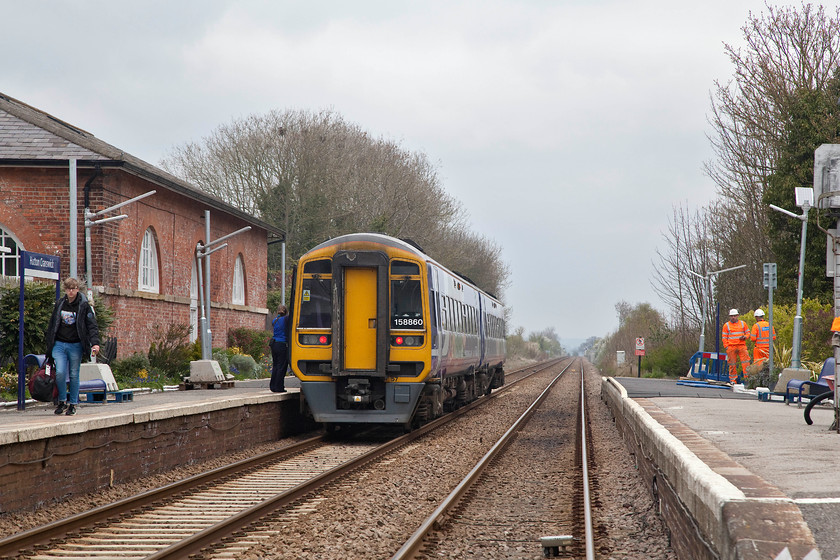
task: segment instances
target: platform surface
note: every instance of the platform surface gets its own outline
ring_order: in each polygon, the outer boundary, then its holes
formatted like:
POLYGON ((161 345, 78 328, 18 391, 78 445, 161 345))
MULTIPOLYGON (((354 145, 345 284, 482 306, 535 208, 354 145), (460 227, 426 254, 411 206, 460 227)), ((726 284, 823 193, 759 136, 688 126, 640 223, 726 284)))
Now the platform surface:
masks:
MULTIPOLYGON (((17 409, 17 403, 6 403, 0 409, 0 445, 80 432, 116 425, 135 423, 200 413, 204 411, 235 407, 248 404, 299 398, 299 381, 293 375, 285 379, 286 393, 273 393, 268 389, 269 379, 236 381, 233 388, 223 389, 202 389, 169 391, 149 393, 134 393, 132 401, 99 403, 80 402, 77 406, 77 415, 71 416, 53 414, 55 407, 50 403, 28 401, 23 411, 17 409)), ((84 401, 84 396, 80 394, 80 400, 84 401)))
POLYGON ((804 408, 775 401, 759 401, 757 395, 733 392, 724 388, 699 388, 678 386, 674 380, 615 378, 627 391, 629 399, 649 399, 664 412, 680 421, 751 472, 777 488, 798 506, 816 541, 823 560, 840 558, 840 434, 829 429, 833 419, 833 408, 815 407, 811 414, 813 425, 807 425, 804 419, 804 408))

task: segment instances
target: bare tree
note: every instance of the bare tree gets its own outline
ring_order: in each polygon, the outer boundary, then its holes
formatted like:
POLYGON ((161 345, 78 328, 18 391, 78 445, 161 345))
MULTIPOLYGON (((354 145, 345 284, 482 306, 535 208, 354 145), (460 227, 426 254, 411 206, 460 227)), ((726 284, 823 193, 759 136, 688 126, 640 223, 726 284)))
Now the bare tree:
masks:
POLYGON ((704 309, 711 309, 714 298, 714 292, 709 286, 705 286, 702 278, 721 268, 710 223, 711 209, 707 207, 693 213, 683 207, 674 207, 668 231, 663 237, 668 247, 666 252, 658 249, 659 265, 654 267, 653 288, 669 308, 679 331, 685 333, 699 331, 704 309))
POLYGON ((443 189, 436 168, 423 153, 410 153, 390 140, 372 137, 358 126, 347 122, 335 112, 273 111, 263 116, 252 116, 221 126, 202 141, 174 148, 161 164, 164 168, 247 212, 257 215, 285 231, 288 253, 293 260, 318 242, 343 234, 361 231, 379 232, 414 241, 447 266, 468 275, 482 288, 499 293, 505 287, 509 272, 501 257, 501 247, 469 231, 466 210, 443 189))

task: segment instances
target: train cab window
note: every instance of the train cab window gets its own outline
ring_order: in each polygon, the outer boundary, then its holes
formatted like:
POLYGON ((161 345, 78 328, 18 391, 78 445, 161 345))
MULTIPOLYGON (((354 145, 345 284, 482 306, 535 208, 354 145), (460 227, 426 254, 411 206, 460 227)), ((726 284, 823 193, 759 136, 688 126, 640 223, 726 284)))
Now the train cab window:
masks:
POLYGON ((396 260, 391 263, 391 275, 396 276, 400 275, 407 276, 419 276, 420 270, 417 263, 396 260))
POLYGON ((303 274, 331 274, 332 263, 330 259, 320 259, 311 261, 305 263, 303 269, 303 274))
POLYGON ((391 328, 400 329, 421 329, 425 327, 423 319, 422 294, 419 266, 415 263, 403 261, 393 261, 391 265, 391 328))
POLYGON ((332 328, 332 296, 331 261, 327 258, 304 263, 302 285, 300 297, 299 317, 298 328, 332 328))

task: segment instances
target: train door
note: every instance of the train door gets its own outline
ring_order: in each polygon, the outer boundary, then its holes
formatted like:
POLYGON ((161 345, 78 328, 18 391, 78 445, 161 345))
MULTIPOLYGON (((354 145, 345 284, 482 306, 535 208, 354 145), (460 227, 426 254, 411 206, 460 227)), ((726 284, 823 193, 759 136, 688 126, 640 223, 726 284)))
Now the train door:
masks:
POLYGON ((376 338, 378 324, 377 315, 377 272, 375 268, 352 267, 345 268, 344 275, 344 362, 342 370, 375 370, 377 353, 376 338))
POLYGON ((389 354, 388 337, 389 333, 388 312, 388 258, 384 253, 377 251, 358 251, 346 250, 335 253, 332 266, 334 310, 341 310, 333 315, 333 332, 336 336, 333 342, 332 371, 335 376, 354 376, 359 375, 385 377, 389 354))

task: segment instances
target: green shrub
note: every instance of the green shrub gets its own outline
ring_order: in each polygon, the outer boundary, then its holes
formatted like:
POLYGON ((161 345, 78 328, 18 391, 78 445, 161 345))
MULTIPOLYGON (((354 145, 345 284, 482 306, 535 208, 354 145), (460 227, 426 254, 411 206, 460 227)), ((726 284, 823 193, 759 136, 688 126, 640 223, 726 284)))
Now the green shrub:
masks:
POLYGON ((652 348, 642 360, 642 371, 658 372, 662 377, 679 377, 685 375, 689 368, 689 360, 696 350, 696 348, 681 348, 675 345, 664 345, 652 348))
POLYGON ((139 377, 139 373, 143 370, 148 371, 151 367, 148 357, 142 353, 135 353, 130 356, 121 360, 116 360, 112 362, 110 366, 116 380, 119 382, 123 381, 128 382, 132 379, 139 377))
POLYGON ((191 353, 194 345, 189 341, 190 329, 188 324, 171 323, 165 327, 158 325, 152 327, 152 341, 148 354, 149 363, 153 369, 159 370, 169 377, 181 377, 189 374, 191 353))
MULTIPOLYGON (((51 282, 25 282, 24 287, 24 354, 44 354, 46 350, 45 338, 50 319, 56 302, 55 296, 56 292, 55 284, 51 282)), ((18 283, 11 283, 0 286, 0 358, 16 360, 18 353, 19 327, 19 304, 20 288, 18 283)))
POLYGON ((258 330, 241 327, 228 330, 228 335, 227 344, 229 348, 234 347, 239 349, 242 354, 246 354, 250 356, 256 361, 262 360, 264 356, 270 354, 268 344, 272 334, 264 330, 258 330))
POLYGON ((17 400, 18 382, 18 373, 13 363, 8 365, 0 370, 0 400, 17 400))
MULTIPOLYGON (((269 289, 267 293, 267 306, 270 316, 274 317, 277 309, 284 301, 282 289, 278 288, 269 289)), ((289 302, 291 299, 291 284, 287 282, 285 302, 289 302)))
POLYGON ((245 354, 234 354, 229 357, 229 365, 230 373, 241 377, 252 378, 257 378, 260 369, 257 363, 252 356, 245 354))

